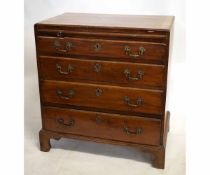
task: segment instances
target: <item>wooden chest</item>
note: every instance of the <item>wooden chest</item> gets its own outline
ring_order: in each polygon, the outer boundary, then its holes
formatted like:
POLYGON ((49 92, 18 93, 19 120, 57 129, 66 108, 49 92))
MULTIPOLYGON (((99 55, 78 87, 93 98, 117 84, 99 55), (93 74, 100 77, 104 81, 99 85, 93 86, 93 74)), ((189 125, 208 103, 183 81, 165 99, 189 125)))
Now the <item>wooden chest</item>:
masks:
POLYGON ((168 16, 143 16, 109 15, 66 13, 64 14, 35 24, 35 33, 40 94, 42 118, 42 128, 40 132, 40 149, 43 151, 50 151, 50 139, 70 138, 83 139, 98 142, 133 146, 149 152, 154 156, 153 165, 158 168, 164 168, 165 160, 166 139, 169 126, 169 112, 165 110, 166 102, 167 78, 169 55, 169 46, 174 17, 168 16))

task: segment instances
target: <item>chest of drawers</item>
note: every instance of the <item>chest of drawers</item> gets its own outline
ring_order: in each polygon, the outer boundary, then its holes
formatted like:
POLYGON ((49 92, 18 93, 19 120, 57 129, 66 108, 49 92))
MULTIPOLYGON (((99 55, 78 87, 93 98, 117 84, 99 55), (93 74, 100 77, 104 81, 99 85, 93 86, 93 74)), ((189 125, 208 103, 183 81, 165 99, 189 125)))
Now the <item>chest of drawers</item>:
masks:
POLYGON ((43 151, 49 151, 51 147, 50 143, 50 139, 70 138, 88 140, 97 142, 133 146, 149 152, 153 155, 153 166, 157 168, 164 168, 165 162, 165 154, 167 133, 169 129, 169 113, 166 109, 167 76, 169 60, 169 47, 174 17, 168 16, 139 16, 86 14, 72 13, 66 13, 64 14, 35 24, 35 33, 40 96, 42 123, 42 128, 39 133, 40 139, 40 149, 43 151))

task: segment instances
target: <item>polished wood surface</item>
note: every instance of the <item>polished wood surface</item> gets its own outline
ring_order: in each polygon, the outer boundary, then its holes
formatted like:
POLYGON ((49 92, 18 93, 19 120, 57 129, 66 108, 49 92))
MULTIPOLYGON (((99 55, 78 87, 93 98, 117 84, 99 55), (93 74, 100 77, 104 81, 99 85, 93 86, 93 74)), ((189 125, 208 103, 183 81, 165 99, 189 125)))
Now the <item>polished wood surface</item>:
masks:
POLYGON ((160 145, 160 124, 161 124, 160 120, 143 118, 130 116, 126 116, 114 114, 100 113, 76 110, 54 108, 44 107, 43 109, 43 113, 44 129, 53 131, 57 131, 63 133, 70 133, 80 135, 89 136, 108 139, 125 141, 127 142, 140 143, 152 145, 160 145), (137 128, 141 129, 141 133, 136 133, 137 128), (75 123, 72 125, 68 125, 70 120, 75 123), (129 131, 127 134, 124 127, 128 127, 129 131), (63 120, 63 123, 59 123, 58 120, 63 120))
POLYGON ((111 61, 89 60, 84 60, 66 57, 57 57, 41 56, 37 59, 39 59, 40 65, 41 79, 50 80, 73 81, 78 81, 85 82, 83 81, 92 82, 98 82, 110 84, 118 84, 121 86, 138 87, 157 88, 161 89, 164 85, 164 66, 162 65, 143 64, 133 63, 115 62, 111 61), (142 78, 138 75, 138 71, 143 72, 142 78), (127 70, 131 73, 128 77, 125 71, 127 70), (70 72, 69 66, 73 68, 70 72))
POLYGON ((136 88, 130 88, 126 87, 126 88, 115 86, 102 85, 94 84, 80 83, 70 82, 72 83, 53 81, 42 81, 41 84, 41 100, 44 102, 49 102, 53 103, 66 104, 80 106, 86 106, 105 109, 113 109, 119 111, 129 111, 149 113, 156 114, 162 114, 162 109, 163 99, 162 101, 163 92, 158 90, 147 90, 136 88), (125 101, 126 96, 130 99, 130 103, 137 106, 129 106, 125 101), (73 91, 74 95, 71 97, 68 96, 69 91, 73 91), (138 106, 137 104, 138 96, 142 101, 138 106), (97 96, 97 89, 101 90, 101 95, 97 96), (58 95, 57 90, 62 91, 62 95, 58 95))
POLYGON ((49 151, 51 147, 50 143, 50 139, 71 138, 88 140, 98 142, 132 146, 151 153, 154 157, 153 164, 154 167, 163 169, 165 165, 165 155, 167 135, 169 128, 169 121, 170 113, 166 112, 166 101, 168 66, 172 32, 174 17, 170 16, 148 16, 126 15, 108 15, 68 13, 40 22, 34 25, 35 33, 37 60, 42 117, 42 128, 39 133, 40 143, 40 149, 43 151, 49 151))
POLYGON ((135 60, 137 62, 141 62, 141 60, 164 60, 168 57, 166 57, 167 51, 167 47, 165 43, 158 43, 146 42, 132 41, 110 40, 95 39, 77 38, 72 38, 64 37, 66 38, 45 37, 38 37, 37 40, 38 51, 40 55, 65 55, 70 56, 79 55, 86 56, 105 57, 110 58, 108 57, 116 58, 116 60, 121 57, 125 61, 135 60), (145 51, 142 55, 136 56, 134 56, 126 54, 125 49, 128 46, 131 50, 131 54, 136 55, 138 55, 138 51, 140 47, 144 47, 145 51), (59 50, 54 47, 54 42, 59 42, 60 46, 59 50), (67 51, 66 50, 66 46, 67 42, 72 44, 71 48, 67 51), (95 48, 96 44, 100 44, 100 48, 97 52, 95 48))
MULTIPOLYGON (((100 143, 106 143, 115 145, 130 146, 134 147, 143 151, 150 152, 153 156, 152 162, 153 166, 157 168, 164 169, 165 165, 165 154, 166 144, 156 146, 154 145, 148 145, 136 143, 120 141, 109 139, 100 138, 88 136, 77 135, 69 133, 61 133, 43 129, 41 129, 39 133, 40 145, 40 149, 45 152, 48 152, 50 149, 51 148, 50 139, 54 139, 58 140, 61 138, 68 138, 84 140, 97 142, 100 143)), ((168 112, 166 112, 165 118, 167 122, 164 130, 164 139, 166 142, 169 129, 169 125, 170 113, 168 112)))
POLYGON ((165 16, 139 15, 124 15, 98 14, 78 13, 65 13, 63 14, 43 21, 39 23, 41 24, 50 25, 65 25, 78 26, 82 26, 87 27, 85 26, 105 27, 109 27, 116 28, 114 27, 125 28, 140 28, 162 30, 170 30, 171 27, 173 23, 174 17, 172 16, 165 16))
POLYGON ((135 41, 151 42, 158 43, 166 43, 167 45, 168 37, 168 32, 166 31, 159 31, 155 30, 153 31, 144 29, 144 30, 131 29, 127 29, 99 28, 86 28, 82 27, 58 26, 46 26, 36 24, 35 27, 37 31, 37 34, 41 37, 58 37, 58 33, 61 38, 65 37, 80 38, 105 39, 114 40, 114 39, 118 40, 135 41))

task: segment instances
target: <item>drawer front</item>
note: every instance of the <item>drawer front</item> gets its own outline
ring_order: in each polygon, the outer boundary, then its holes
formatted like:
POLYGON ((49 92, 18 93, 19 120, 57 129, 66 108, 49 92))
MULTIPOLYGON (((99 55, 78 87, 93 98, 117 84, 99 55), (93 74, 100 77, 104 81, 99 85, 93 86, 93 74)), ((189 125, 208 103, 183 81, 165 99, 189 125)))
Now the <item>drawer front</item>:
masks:
POLYGON ((61 104, 65 104, 78 106, 91 107, 121 111, 126 111, 141 112, 155 114, 162 114, 162 105, 163 91, 153 90, 146 90, 134 88, 123 87, 103 85, 92 84, 78 83, 73 83, 54 81, 41 81, 41 98, 43 102, 57 103, 61 104))
POLYGON ((64 37, 66 38, 44 37, 38 37, 37 41, 38 45, 38 51, 40 55, 57 55, 61 54, 68 55, 75 55, 94 56, 107 57, 105 58, 112 57, 122 59, 129 61, 135 61, 137 62, 143 60, 164 60, 167 56, 167 49, 166 44, 162 43, 143 42, 135 41, 128 41, 110 40, 94 39, 72 38, 64 37))
POLYGON ((44 129, 64 133, 68 133, 94 137, 101 138, 124 141, 127 142, 139 143, 153 145, 160 145, 160 120, 154 119, 148 119, 139 117, 127 116, 113 114, 90 112, 77 110, 43 107, 43 125, 44 129))
POLYGON ((39 57, 40 67, 40 71, 42 79, 55 80, 61 80, 65 81, 76 80, 76 81, 83 80, 104 82, 111 83, 120 84, 124 84, 128 86, 139 87, 140 85, 144 86, 157 87, 163 87, 164 83, 164 66, 160 65, 153 65, 134 63, 113 62, 105 61, 82 60, 70 58, 46 57, 39 57))

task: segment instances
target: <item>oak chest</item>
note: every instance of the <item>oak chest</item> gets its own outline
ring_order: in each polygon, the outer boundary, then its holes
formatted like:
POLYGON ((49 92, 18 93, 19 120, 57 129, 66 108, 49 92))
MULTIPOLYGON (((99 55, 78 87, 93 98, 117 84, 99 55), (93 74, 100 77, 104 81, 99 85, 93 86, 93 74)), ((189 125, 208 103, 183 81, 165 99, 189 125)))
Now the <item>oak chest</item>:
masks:
POLYGON ((169 114, 166 110, 167 77, 169 57, 169 46, 174 17, 168 16, 139 16, 86 14, 72 13, 66 13, 64 14, 35 24, 35 33, 38 69, 42 119, 42 128, 40 132, 40 149, 43 151, 49 151, 51 147, 50 143, 50 139, 71 138, 81 139, 105 143, 133 146, 149 152, 154 156, 153 166, 159 168, 164 168, 165 160, 166 139, 169 126, 169 114))

